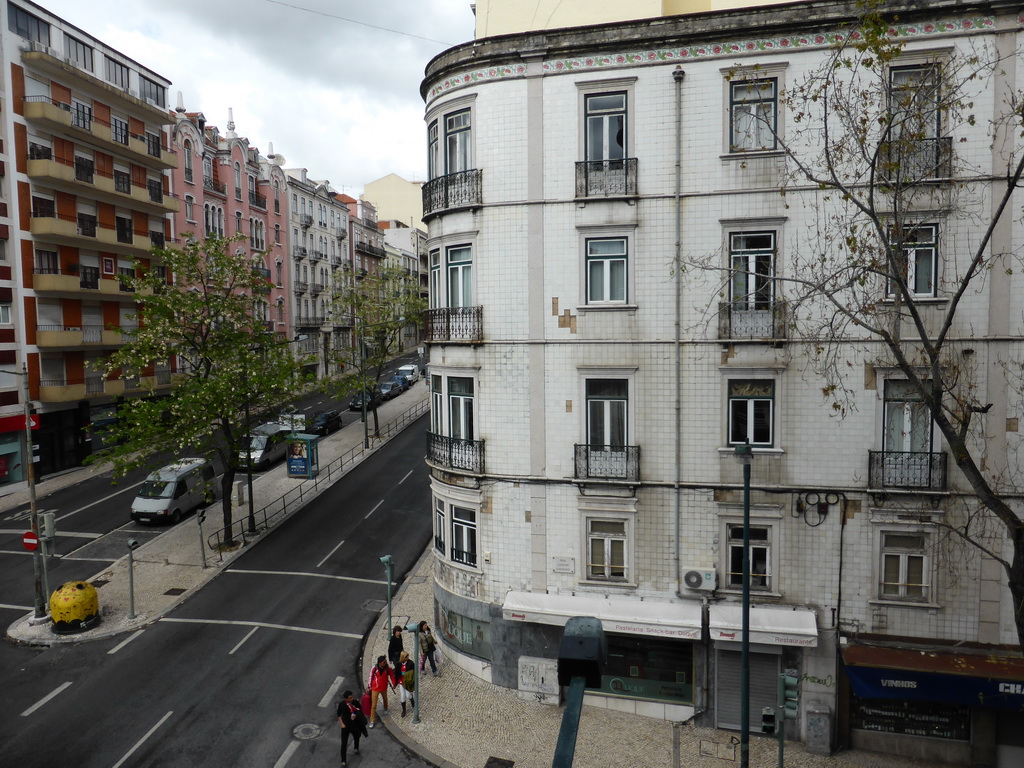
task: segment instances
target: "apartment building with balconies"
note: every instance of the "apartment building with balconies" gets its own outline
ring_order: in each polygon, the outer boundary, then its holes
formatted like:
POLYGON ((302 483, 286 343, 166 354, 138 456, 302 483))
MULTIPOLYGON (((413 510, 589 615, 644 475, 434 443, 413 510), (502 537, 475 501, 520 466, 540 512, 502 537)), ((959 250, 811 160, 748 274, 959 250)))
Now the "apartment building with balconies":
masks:
POLYGON ((305 168, 285 169, 290 213, 289 223, 292 288, 290 295, 294 334, 304 337, 299 343, 299 349, 307 358, 306 371, 316 378, 326 377, 338 372, 335 352, 349 343, 351 323, 336 312, 334 297, 337 289, 352 271, 347 255, 347 242, 349 235, 348 210, 328 181, 312 179, 305 168))
MULTIPOLYGON (((794 334, 793 264, 821 226, 824 199, 814 184, 786 188, 786 156, 774 138, 797 126, 779 94, 825 64, 837 35, 857 22, 856 3, 801 3, 669 17, 651 3, 650 19, 584 21, 591 3, 549 3, 575 25, 479 39, 443 52, 428 64, 423 85, 429 175, 423 186, 431 306, 427 319, 432 407, 427 449, 434 527, 436 624, 451 662, 532 699, 558 701, 554 664, 564 623, 571 616, 597 616, 608 640, 608 664, 590 704, 730 730, 740 727, 742 555, 747 528, 751 566, 750 724, 757 729, 762 707, 776 707, 780 672, 798 678, 801 703, 785 734, 823 750, 850 745, 966 765, 1018 765, 1023 671, 1000 556, 1009 553, 997 534, 988 553, 950 543, 941 526, 973 493, 921 401, 878 348, 854 334, 839 352, 858 406, 836 419, 809 364, 822 342, 794 334), (751 495, 744 505, 744 469, 735 449, 750 447, 751 495)), ((984 169, 1006 169, 1006 145, 991 137, 1003 94, 1020 82, 1021 61, 1011 54, 983 80, 971 80, 971 108, 984 117, 946 128, 939 119, 927 124, 917 158, 928 166, 914 239, 904 247, 926 314, 947 301, 979 224, 950 214, 944 195, 952 156, 981 171, 960 200, 984 217, 1006 180, 984 169)), ((970 290, 950 331, 968 349, 969 379, 989 404, 982 453, 991 472, 1021 476, 1018 383, 1011 372, 1024 340, 1019 269, 970 290)), ((927 82, 927 67, 952 55, 1019 51, 1024 33, 1019 6, 998 2, 974 4, 885 3, 898 17, 888 34, 907 45, 885 73, 889 90, 927 82)), ((1024 232, 1018 219, 1000 226, 992 254, 1018 253, 1024 232)), ((512 22, 516 4, 490 0, 477 8, 503 6, 512 22)))
MULTIPOLYGON (((32 440, 38 445, 40 475, 77 465, 102 444, 102 423, 114 417, 119 399, 142 393, 144 388, 170 386, 173 361, 164 361, 144 370, 106 377, 97 370, 105 354, 115 349, 135 326, 136 303, 122 278, 153 262, 152 247, 162 247, 170 236, 171 216, 180 210, 180 201, 171 193, 169 173, 179 162, 169 140, 166 79, 31 2, 7 2, 3 30, 4 86, 8 95, 2 121, 10 172, 6 178, 11 229, 0 277, 7 272, 11 282, 3 320, 3 371, 28 371, 29 394, 40 422, 32 440)), ((0 423, 16 424, 23 382, 20 375, 0 375, 0 423)), ((24 447, 14 429, 0 433, 0 448, 10 468, 0 482, 20 483, 24 447)))
POLYGON ((266 291, 256 301, 263 322, 283 339, 291 333, 289 293, 290 281, 288 245, 287 179, 271 146, 265 156, 245 138, 238 135, 230 111, 226 133, 209 123, 202 112, 189 112, 180 104, 176 109, 173 142, 181 162, 173 176, 173 183, 182 204, 174 219, 177 244, 190 237, 200 240, 208 235, 242 238, 234 247, 248 250, 267 281, 266 291))

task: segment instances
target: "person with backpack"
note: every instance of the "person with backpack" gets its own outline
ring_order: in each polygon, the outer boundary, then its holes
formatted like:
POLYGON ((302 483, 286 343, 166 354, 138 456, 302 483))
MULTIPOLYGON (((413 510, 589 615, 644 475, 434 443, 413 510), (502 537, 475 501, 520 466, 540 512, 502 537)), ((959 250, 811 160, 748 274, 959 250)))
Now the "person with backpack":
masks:
POLYGON ((371 693, 371 703, 368 727, 372 729, 375 725, 379 697, 383 695, 383 707, 380 714, 386 714, 388 710, 388 688, 394 690, 396 683, 394 672, 387 662, 386 656, 380 655, 369 676, 369 686, 371 693))
POLYGON ((419 667, 421 671, 425 671, 425 664, 429 659, 432 675, 436 676, 438 674, 435 660, 436 642, 428 624, 425 620, 418 623, 419 633, 421 657, 419 667))
POLYGON ((366 728, 366 718, 359 703, 355 701, 352 690, 346 690, 337 706, 337 713, 339 724, 342 730, 341 749, 341 766, 347 766, 347 746, 350 735, 353 741, 355 755, 360 755, 359 745, 360 737, 368 735, 366 728))
POLYGON ((406 704, 408 701, 414 707, 415 703, 413 696, 415 689, 415 660, 409 657, 409 653, 403 650, 400 655, 398 666, 396 668, 396 677, 398 681, 399 693, 402 711, 401 717, 405 717, 407 713, 406 704))

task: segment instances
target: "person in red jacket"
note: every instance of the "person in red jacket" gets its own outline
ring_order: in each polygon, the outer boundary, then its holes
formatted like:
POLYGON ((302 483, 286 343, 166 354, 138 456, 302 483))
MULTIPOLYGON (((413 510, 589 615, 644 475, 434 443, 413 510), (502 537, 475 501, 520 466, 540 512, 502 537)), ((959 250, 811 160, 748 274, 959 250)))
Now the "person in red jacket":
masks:
POLYGON ((388 689, 394 690, 397 681, 392 668, 388 665, 386 656, 380 655, 376 664, 371 671, 369 679, 369 686, 371 693, 371 703, 369 719, 369 728, 374 728, 376 719, 378 698, 383 695, 383 707, 380 714, 388 714, 388 689))

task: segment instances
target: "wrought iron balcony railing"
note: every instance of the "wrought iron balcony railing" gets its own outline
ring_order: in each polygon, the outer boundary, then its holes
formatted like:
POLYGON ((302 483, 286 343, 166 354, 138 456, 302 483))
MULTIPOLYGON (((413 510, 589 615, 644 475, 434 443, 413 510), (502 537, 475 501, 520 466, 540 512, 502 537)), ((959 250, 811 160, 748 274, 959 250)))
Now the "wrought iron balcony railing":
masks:
POLYGON ((250 205, 266 210, 267 208, 267 197, 251 191, 249 193, 249 199, 250 205))
POLYGON ((450 469, 464 470, 476 474, 482 474, 484 466, 484 441, 454 438, 427 432, 427 452, 428 460, 440 466, 450 469))
POLYGON ((422 188, 423 211, 425 216, 442 211, 476 207, 482 205, 482 170, 472 169, 437 177, 426 182, 422 188))
POLYGON ((879 154, 879 177, 887 182, 902 185, 911 185, 918 182, 948 179, 952 176, 952 137, 934 137, 900 140, 884 143, 879 154))
POLYGON ((482 341, 482 306, 463 307, 439 308, 428 310, 425 315, 425 336, 427 341, 482 341))
POLYGON ((605 197, 625 197, 637 195, 637 158, 623 158, 619 159, 584 161, 576 162, 576 198, 605 197))
POLYGON ((759 306, 755 303, 739 301, 737 302, 723 302, 719 304, 719 337, 723 339, 785 339, 787 335, 788 314, 786 301, 767 302, 767 306, 759 306))
POLYGON ((870 488, 915 489, 934 491, 942 491, 946 489, 947 477, 947 454, 943 452, 915 452, 869 451, 869 478, 868 483, 870 488))
POLYGON ((204 176, 203 181, 204 189, 226 197, 226 184, 215 180, 211 177, 204 176))
POLYGON ((640 476, 639 460, 640 450, 639 446, 594 446, 583 444, 575 444, 575 478, 580 479, 607 479, 639 482, 640 476))

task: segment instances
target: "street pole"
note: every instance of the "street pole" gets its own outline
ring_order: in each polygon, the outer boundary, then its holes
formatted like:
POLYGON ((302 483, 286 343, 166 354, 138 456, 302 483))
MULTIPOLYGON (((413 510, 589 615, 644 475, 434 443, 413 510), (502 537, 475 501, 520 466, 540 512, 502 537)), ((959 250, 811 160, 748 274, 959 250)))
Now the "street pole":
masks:
POLYGON ((383 565, 384 563, 387 582, 387 625, 389 634, 392 628, 392 606, 391 601, 392 575, 393 557, 390 554, 379 557, 380 561, 383 565))
POLYGON ((419 623, 415 622, 411 622, 406 625, 406 630, 412 632, 414 637, 414 644, 413 665, 415 685, 415 689, 413 699, 413 724, 419 724, 420 720, 419 713, 420 701, 423 694, 423 690, 420 678, 420 671, 418 662, 420 655, 419 623))
MULTIPOLYGON (((247 463, 246 461, 247 484, 248 518, 248 531, 251 535, 256 533, 253 493, 252 468, 252 439, 248 392, 247 390, 245 404, 244 415, 246 423, 247 463)), ((248 389, 248 375, 246 370, 245 378, 246 380, 246 389, 248 389)))
POLYGON ((128 619, 132 620, 136 618, 134 600, 134 549, 138 547, 138 542, 130 539, 127 544, 129 561, 128 566, 129 584, 128 588, 129 594, 129 612, 128 619))
POLYGON ((752 449, 749 444, 735 447, 735 452, 743 465, 743 542, 742 565, 742 621, 741 644, 741 697, 740 708, 741 751, 740 768, 749 768, 749 735, 750 663, 749 654, 750 612, 750 478, 752 449))

